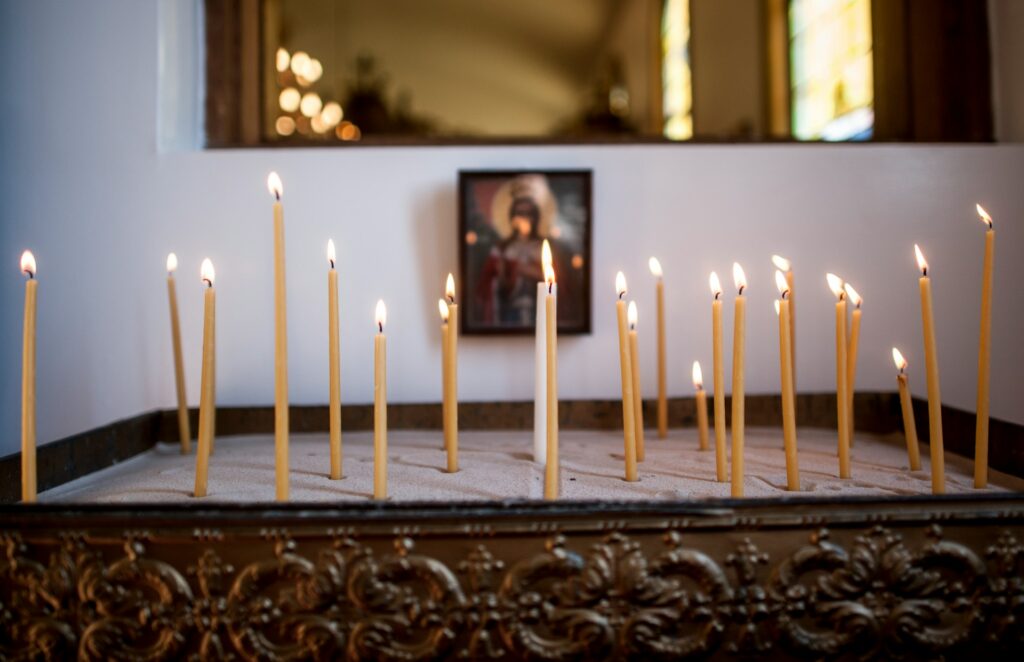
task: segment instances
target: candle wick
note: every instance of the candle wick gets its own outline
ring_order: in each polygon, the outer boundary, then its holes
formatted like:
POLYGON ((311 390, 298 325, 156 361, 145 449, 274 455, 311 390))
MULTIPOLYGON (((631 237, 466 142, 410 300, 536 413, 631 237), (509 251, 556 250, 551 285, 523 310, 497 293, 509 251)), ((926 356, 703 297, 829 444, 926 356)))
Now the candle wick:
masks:
POLYGON ((922 268, 922 275, 925 277, 929 276, 928 275, 928 267, 926 266, 922 268))
POLYGON ((450 304, 454 304, 455 302, 454 296, 453 295, 449 295, 448 297, 449 301, 450 304))
POLYGON ((335 267, 335 262, 332 258, 332 260, 329 260, 331 269, 334 269, 335 267))
POLYGON ((204 282, 207 284, 208 288, 212 288, 213 284, 211 283, 213 282, 208 279, 203 279, 203 283, 204 282))
POLYGON ((549 295, 553 293, 553 281, 549 281, 548 286, 548 291, 549 295))
POLYGON ((722 293, 720 291, 714 293, 714 300, 718 300, 720 297, 722 293))
POLYGON ((621 300, 624 296, 626 293, 626 291, 622 291, 620 292, 619 293, 618 298, 621 300))
POLYGON ((745 288, 745 286, 740 286, 738 289, 738 296, 742 296, 745 288))
POLYGON ((784 300, 788 300, 788 297, 790 293, 790 289, 787 289, 782 292, 781 298, 784 300))
MULTIPOLYGON (((378 322, 379 333, 383 333, 383 326, 381 322, 378 322)), ((446 319, 446 323, 447 325, 447 321, 446 319)))
POLYGON ((28 275, 29 280, 35 279, 34 278, 34 273, 30 270, 27 269, 23 271, 28 275))
POLYGON ((281 198, 280 193, 277 191, 275 191, 275 200, 278 202, 280 202, 281 198))

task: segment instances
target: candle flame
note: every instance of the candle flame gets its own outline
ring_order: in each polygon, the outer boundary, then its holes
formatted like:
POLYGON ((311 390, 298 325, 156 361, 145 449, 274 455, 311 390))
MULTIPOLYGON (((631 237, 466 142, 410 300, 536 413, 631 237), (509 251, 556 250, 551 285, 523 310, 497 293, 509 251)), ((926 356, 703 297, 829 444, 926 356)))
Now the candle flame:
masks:
POLYGON ((627 313, 628 323, 631 330, 635 328, 637 324, 638 318, 638 313, 637 306, 635 301, 630 301, 628 306, 627 313))
POLYGON ((784 272, 787 272, 791 270, 791 262, 787 259, 778 255, 772 255, 771 259, 772 263, 776 266, 776 268, 784 272))
POLYGON ((215 271, 212 262, 209 258, 204 258, 201 264, 201 281, 206 282, 209 287, 213 287, 215 279, 215 271))
POLYGON ((901 373, 904 372, 908 364, 906 360, 900 351, 896 347, 892 347, 892 353, 893 359, 896 366, 901 373))
POLYGON ((336 259, 336 250, 335 245, 332 239, 328 239, 326 252, 327 258, 329 262, 332 269, 335 267, 336 259))
POLYGON ((692 369, 692 378, 695 389, 700 390, 702 389, 703 382, 702 377, 702 373, 699 361, 694 361, 692 369))
POLYGON ((280 200, 283 194, 283 185, 280 177, 275 171, 270 173, 267 180, 268 191, 274 196, 276 200, 280 200))
POLYGON ((709 277, 709 285, 714 298, 717 299, 722 295, 723 290, 718 276, 716 272, 712 271, 709 277))
POLYGON ((618 298, 623 298, 627 292, 627 285, 626 278, 622 271, 618 271, 616 275, 615 282, 615 286, 618 298))
POLYGON ((776 299, 775 301, 774 299, 774 308, 777 316, 780 315, 781 309, 781 307, 780 300, 776 299))
POLYGON ((987 212, 980 204, 976 204, 976 210, 978 214, 981 221, 986 223, 990 229, 993 227, 993 221, 991 217, 987 212))
POLYGON ((733 272, 734 282, 738 292, 738 295, 742 295, 744 290, 747 286, 747 283, 744 271, 737 261, 733 263, 733 272))
POLYGON ((555 280, 555 273, 552 264, 553 261, 552 254, 549 242, 545 239, 542 244, 541 257, 544 279, 549 288, 549 292, 551 291, 551 287, 555 280))
POLYGON ((927 276, 928 272, 928 264, 918 244, 915 244, 914 247, 915 254, 919 270, 922 272, 922 275, 927 276))
POLYGON ((841 300, 844 296, 844 285, 843 280, 834 274, 830 273, 826 273, 826 279, 829 287, 834 295, 841 300))
POLYGON ((658 278, 662 278, 663 274, 663 270, 659 260, 655 257, 651 257, 649 260, 649 269, 652 275, 658 278))
POLYGON ((777 269, 775 272, 775 281, 781 297, 786 298, 789 292, 789 286, 783 271, 777 269))
POLYGON ((382 333, 387 320, 387 314, 386 307, 382 299, 377 301, 375 312, 375 320, 380 333, 382 333))
POLYGON ((178 267, 178 260, 175 253, 172 252, 167 255, 166 261, 166 269, 168 273, 174 272, 178 267))
POLYGON ((29 278, 34 278, 37 270, 36 263, 33 253, 26 249, 21 256, 20 265, 21 272, 28 274, 29 278))
POLYGON ((859 294, 849 283, 845 283, 844 287, 847 297, 856 308, 860 308, 862 303, 862 298, 859 294))
POLYGON ((445 288, 445 295, 449 302, 454 303, 455 301, 455 284, 453 275, 450 272, 447 276, 445 288))
POLYGON ((444 323, 447 323, 449 319, 449 310, 448 305, 444 299, 438 299, 438 308, 441 318, 444 323))

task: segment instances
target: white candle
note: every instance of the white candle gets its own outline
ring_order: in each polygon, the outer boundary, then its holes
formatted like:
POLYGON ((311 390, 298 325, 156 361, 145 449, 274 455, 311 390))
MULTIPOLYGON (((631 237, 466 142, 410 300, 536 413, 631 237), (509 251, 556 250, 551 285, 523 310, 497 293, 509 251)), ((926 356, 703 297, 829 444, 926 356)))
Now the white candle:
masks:
MULTIPOLYGON (((548 294, 548 284, 541 280, 537 283, 536 304, 535 345, 535 393, 534 416, 534 463, 545 464, 547 455, 547 422, 546 411, 547 407, 546 352, 546 298, 548 294)), ((542 263, 546 256, 549 264, 551 260, 551 252, 549 242, 545 239, 542 245, 542 263)), ((557 297, 557 283, 553 283, 551 287, 551 293, 557 297)))

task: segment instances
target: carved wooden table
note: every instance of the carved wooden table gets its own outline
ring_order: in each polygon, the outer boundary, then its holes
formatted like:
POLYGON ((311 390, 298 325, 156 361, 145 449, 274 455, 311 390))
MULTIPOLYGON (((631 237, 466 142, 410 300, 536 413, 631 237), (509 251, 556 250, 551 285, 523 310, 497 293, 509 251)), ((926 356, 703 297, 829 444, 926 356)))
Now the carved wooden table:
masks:
POLYGON ((5 550, 0 563, 0 659, 271 659, 276 658, 422 660, 434 659, 671 660, 690 658, 956 658, 989 654, 999 659, 1024 653, 1024 498, 1016 495, 915 498, 628 503, 572 503, 506 502, 477 505, 400 504, 248 506, 2 506, 0 524, 5 550))

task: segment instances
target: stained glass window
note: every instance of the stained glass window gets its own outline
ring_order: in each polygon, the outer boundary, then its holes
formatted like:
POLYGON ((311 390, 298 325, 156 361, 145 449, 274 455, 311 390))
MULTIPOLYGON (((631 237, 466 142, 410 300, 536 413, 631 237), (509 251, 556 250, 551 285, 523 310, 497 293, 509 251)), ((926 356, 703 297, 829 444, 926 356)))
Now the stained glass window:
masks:
POLYGON ((873 63, 870 0, 791 0, 789 6, 790 62, 790 83, 792 103, 792 129, 794 137, 800 140, 866 140, 872 137, 874 122, 873 99, 873 63))
POLYGON ((689 0, 666 0, 663 7, 661 30, 662 53, 663 131, 665 137, 674 140, 687 140, 693 137, 692 104, 692 85, 689 55, 690 22, 689 7, 689 0))

